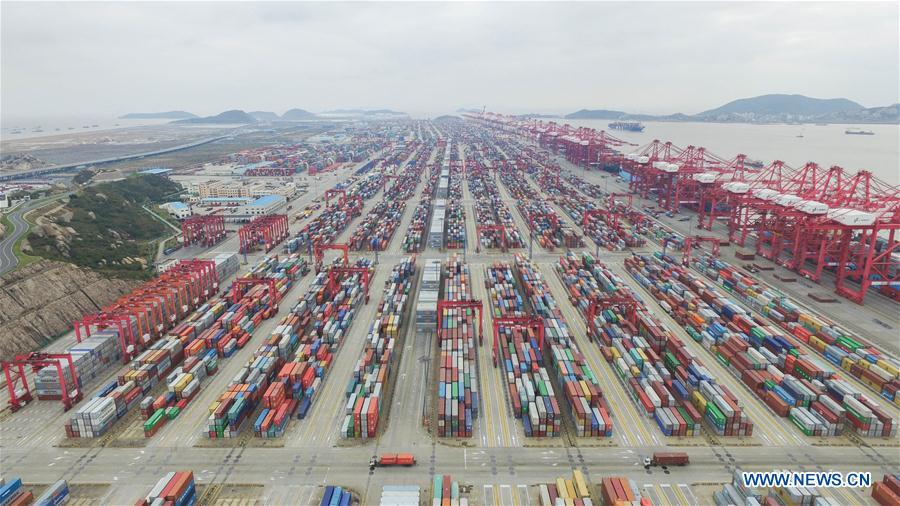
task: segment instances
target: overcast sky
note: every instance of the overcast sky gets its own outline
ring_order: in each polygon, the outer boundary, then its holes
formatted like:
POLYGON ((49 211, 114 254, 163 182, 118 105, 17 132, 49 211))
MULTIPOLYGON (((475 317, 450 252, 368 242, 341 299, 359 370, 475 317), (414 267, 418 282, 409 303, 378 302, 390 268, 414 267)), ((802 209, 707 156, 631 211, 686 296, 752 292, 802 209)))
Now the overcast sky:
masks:
POLYGON ((203 115, 233 108, 281 112, 294 106, 314 111, 348 107, 389 108, 418 114, 444 113, 460 107, 482 107, 501 112, 569 112, 582 108, 611 108, 650 113, 696 113, 738 98, 770 93, 798 93, 821 98, 846 97, 869 107, 897 103, 900 84, 898 43, 899 3, 547 3, 191 3, 19 3, 2 1, 2 53, 2 115, 5 120, 34 117, 119 115, 128 112, 182 109, 203 115))

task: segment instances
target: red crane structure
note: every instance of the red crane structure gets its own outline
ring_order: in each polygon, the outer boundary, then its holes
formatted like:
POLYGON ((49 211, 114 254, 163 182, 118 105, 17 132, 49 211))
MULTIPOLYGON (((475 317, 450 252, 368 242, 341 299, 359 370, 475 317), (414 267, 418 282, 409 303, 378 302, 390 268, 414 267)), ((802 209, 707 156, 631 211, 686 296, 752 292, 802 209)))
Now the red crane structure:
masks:
POLYGON ((608 207, 611 209, 615 209, 617 203, 619 198, 627 200, 627 207, 629 208, 633 207, 633 195, 626 193, 610 193, 609 196, 608 207))
POLYGON ((463 301, 455 300, 439 300, 437 303, 437 328, 440 329, 442 325, 442 315, 444 309, 472 309, 477 311, 479 324, 478 329, 479 344, 483 345, 483 337, 482 333, 483 323, 483 303, 479 300, 467 300, 463 301))
POLYGON ((637 301, 629 295, 618 295, 607 297, 593 297, 590 302, 585 314, 585 318, 588 326, 588 337, 592 340, 600 337, 600 332, 595 323, 595 319, 597 315, 604 310, 615 307, 622 310, 627 321, 636 324, 636 312, 638 305, 637 301))
MULTIPOLYGON (((501 252, 506 252, 508 248, 506 230, 505 226, 499 224, 493 225, 484 225, 476 224, 476 234, 479 239, 478 243, 476 245, 476 252, 480 252, 481 238, 486 237, 493 239, 493 237, 498 237, 500 241, 501 252), (494 236, 488 236, 482 234, 484 233, 491 233, 491 231, 500 235, 494 236)), ((493 240, 490 242, 493 244, 493 240)))
POLYGON ((339 286, 341 273, 350 276, 354 274, 360 274, 363 284, 363 288, 365 296, 365 303, 369 303, 369 292, 370 270, 365 267, 336 266, 329 269, 328 274, 328 278, 326 286, 329 293, 334 293, 339 286))
POLYGON ((122 352, 123 361, 127 363, 134 354, 141 350, 151 341, 159 337, 217 290, 218 280, 213 260, 195 260, 181 261, 155 279, 144 284, 104 308, 101 313, 86 315, 73 323, 77 343, 89 337, 93 329, 116 328, 122 352))
POLYGON ((534 330, 535 335, 537 338, 538 351, 543 351, 545 336, 545 329, 543 319, 537 316, 511 316, 509 317, 502 317, 493 319, 493 340, 492 360, 495 367, 498 363, 498 350, 500 349, 499 338, 499 333, 500 327, 513 328, 521 328, 534 330))
POLYGON ((225 238, 225 221, 223 215, 210 215, 206 216, 193 216, 186 219, 182 222, 182 229, 183 243, 185 247, 195 244, 200 244, 207 247, 212 246, 225 238))
POLYGON ((614 228, 618 229, 619 225, 619 221, 621 217, 620 213, 600 208, 596 208, 583 211, 582 228, 586 229, 590 223, 590 218, 593 216, 599 216, 607 224, 614 228))
POLYGON ((313 246, 313 251, 315 271, 317 273, 321 271, 323 265, 324 255, 324 251, 331 250, 341 251, 343 254, 343 267, 349 267, 349 245, 341 243, 335 243, 323 244, 317 241, 313 246))
POLYGON ((689 266, 693 257, 691 255, 694 245, 702 243, 710 243, 712 248, 711 253, 713 257, 718 257, 720 252, 720 241, 717 237, 703 236, 691 236, 684 239, 684 247, 682 251, 682 266, 689 266))
POLYGON ((267 216, 260 216, 254 219, 249 223, 238 230, 240 241, 240 253, 247 253, 255 250, 257 246, 263 245, 265 252, 269 252, 279 243, 287 238, 289 231, 289 224, 287 215, 271 215, 267 216))
POLYGON ((277 311, 277 304, 279 301, 279 294, 276 287, 276 280, 273 278, 238 278, 232 283, 231 288, 230 299, 232 304, 236 304, 243 296, 250 287, 257 285, 265 285, 269 288, 270 302, 270 309, 277 311))
MULTIPOLYGON (((84 397, 78 382, 78 377, 70 354, 60 354, 32 352, 26 355, 17 355, 14 360, 2 362, 9 397, 8 401, 11 411, 15 412, 33 399, 33 395, 26 376, 26 367, 30 367, 35 375, 41 368, 52 367, 56 369, 61 392, 60 399, 66 412, 84 397), (69 391, 69 383, 71 383, 73 390, 69 391), (68 373, 68 383, 66 377, 68 373)), ((42 398, 55 400, 55 396, 42 398)))

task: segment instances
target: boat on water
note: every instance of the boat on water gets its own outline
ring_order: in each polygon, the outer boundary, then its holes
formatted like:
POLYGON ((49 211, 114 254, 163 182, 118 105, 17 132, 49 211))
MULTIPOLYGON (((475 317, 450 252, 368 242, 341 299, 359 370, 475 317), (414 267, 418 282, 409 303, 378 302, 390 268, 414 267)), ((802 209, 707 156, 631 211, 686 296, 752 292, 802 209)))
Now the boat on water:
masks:
POLYGON ((850 135, 874 135, 876 134, 872 131, 868 130, 854 129, 847 129, 846 131, 845 129, 845 134, 850 135))
POLYGON ((628 122, 616 121, 608 125, 611 129, 615 130, 619 130, 635 132, 642 132, 645 127, 641 123, 637 122, 628 122))

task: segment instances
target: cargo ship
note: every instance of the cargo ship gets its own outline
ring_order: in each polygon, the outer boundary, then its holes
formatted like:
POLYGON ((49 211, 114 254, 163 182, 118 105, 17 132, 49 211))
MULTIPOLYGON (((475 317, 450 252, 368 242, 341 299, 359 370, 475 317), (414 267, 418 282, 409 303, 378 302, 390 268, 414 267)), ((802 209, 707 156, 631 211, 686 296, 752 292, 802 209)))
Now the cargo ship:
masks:
POLYGON ((645 127, 641 123, 637 122, 628 122, 616 121, 608 125, 611 129, 615 130, 619 130, 635 132, 642 132, 645 127))
POLYGON ((845 134, 850 135, 874 135, 874 132, 869 130, 853 129, 847 129, 846 131, 845 129, 845 134))

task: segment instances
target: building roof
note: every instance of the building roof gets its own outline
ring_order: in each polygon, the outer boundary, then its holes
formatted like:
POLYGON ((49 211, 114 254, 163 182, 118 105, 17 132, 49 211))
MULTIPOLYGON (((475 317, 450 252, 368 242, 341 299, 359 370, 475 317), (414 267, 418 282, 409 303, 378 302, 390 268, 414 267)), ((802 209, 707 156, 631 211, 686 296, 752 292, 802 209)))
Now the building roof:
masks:
POLYGON ((249 204, 253 206, 266 206, 279 203, 286 201, 285 197, 278 195, 265 195, 258 198, 249 204))
POLYGON ((246 203, 251 201, 252 199, 248 197, 205 197, 201 199, 201 203, 204 202, 227 202, 246 203))
POLYGON ((141 174, 149 174, 162 175, 170 173, 173 169, 158 167, 153 168, 149 168, 138 172, 141 174))

